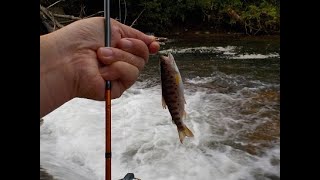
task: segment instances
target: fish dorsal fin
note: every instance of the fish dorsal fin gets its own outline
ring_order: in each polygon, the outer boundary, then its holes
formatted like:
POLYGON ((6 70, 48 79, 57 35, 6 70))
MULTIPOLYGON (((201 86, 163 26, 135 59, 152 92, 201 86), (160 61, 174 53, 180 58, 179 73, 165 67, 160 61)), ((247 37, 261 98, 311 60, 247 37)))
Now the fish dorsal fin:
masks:
POLYGON ((163 109, 166 109, 166 105, 167 106, 165 101, 162 95, 162 105, 163 109))

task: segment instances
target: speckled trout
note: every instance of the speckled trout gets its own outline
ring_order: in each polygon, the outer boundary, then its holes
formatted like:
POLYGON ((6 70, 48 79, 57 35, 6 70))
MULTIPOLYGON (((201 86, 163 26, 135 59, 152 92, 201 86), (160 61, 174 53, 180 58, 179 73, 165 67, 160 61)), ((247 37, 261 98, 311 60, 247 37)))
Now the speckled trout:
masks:
POLYGON ((180 142, 183 143, 183 141, 186 136, 191 137, 195 136, 193 134, 182 121, 186 117, 185 106, 186 103, 184 95, 184 89, 182 79, 179 70, 171 53, 169 53, 167 57, 162 55, 160 57, 161 86, 162 88, 162 105, 165 110, 167 106, 172 118, 172 121, 176 124, 179 136, 180 142))

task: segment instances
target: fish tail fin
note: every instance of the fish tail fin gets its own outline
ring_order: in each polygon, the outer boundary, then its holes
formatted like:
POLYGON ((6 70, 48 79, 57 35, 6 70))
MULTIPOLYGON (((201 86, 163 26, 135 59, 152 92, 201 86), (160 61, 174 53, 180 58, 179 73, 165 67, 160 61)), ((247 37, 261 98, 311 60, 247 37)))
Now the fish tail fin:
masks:
POLYGON ((183 125, 181 129, 178 128, 179 138, 181 143, 183 143, 183 141, 186 136, 189 137, 194 137, 193 133, 190 131, 186 125, 183 125))

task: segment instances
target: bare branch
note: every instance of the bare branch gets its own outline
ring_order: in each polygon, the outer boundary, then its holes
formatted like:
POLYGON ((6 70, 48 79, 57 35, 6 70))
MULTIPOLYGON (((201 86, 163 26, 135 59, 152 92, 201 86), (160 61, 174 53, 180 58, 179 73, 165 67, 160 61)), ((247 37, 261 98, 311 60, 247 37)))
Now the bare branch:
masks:
POLYGON ((63 18, 75 20, 80 20, 83 18, 73 16, 71 15, 65 15, 57 14, 53 14, 53 16, 63 18))
POLYGON ((145 10, 146 9, 143 9, 138 16, 132 23, 130 26, 131 28, 134 24, 142 14, 145 10))
POLYGON ((124 0, 125 11, 124 24, 126 23, 127 12, 126 1, 124 0))
POLYGON ((48 9, 53 6, 57 4, 62 1, 65 1, 63 0, 59 0, 54 3, 48 6, 47 9, 48 9))
POLYGON ((261 26, 254 34, 255 35, 261 30, 261 26))
POLYGON ((71 23, 75 21, 78 21, 76 20, 71 20, 73 19, 70 20, 60 21, 61 24, 67 24, 71 23))
POLYGON ((52 21, 54 25, 53 29, 54 31, 56 26, 59 28, 65 27, 57 21, 56 21, 51 12, 44 7, 40 4, 40 10, 46 18, 48 18, 52 21))
POLYGON ((80 12, 79 14, 81 14, 78 16, 82 18, 84 16, 86 16, 85 8, 87 7, 83 4, 81 4, 80 9, 81 7, 80 12))
POLYGON ((207 16, 209 15, 202 9, 201 9, 203 13, 207 16))
POLYGON ((40 11, 40 16, 42 24, 43 24, 49 33, 54 31, 52 26, 50 25, 49 21, 45 15, 44 16, 43 12, 40 11))
POLYGON ((103 14, 105 12, 103 11, 98 11, 98 12, 88 16, 87 16, 83 18, 87 18, 95 16, 99 14, 103 14))

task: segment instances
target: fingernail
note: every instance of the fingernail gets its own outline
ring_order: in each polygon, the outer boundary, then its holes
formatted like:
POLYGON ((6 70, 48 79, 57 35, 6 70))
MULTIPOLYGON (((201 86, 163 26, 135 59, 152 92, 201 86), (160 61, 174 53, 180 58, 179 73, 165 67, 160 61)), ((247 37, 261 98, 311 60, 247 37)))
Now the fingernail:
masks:
POLYGON ((113 51, 111 49, 107 48, 102 48, 101 50, 102 56, 108 57, 113 55, 113 51))
POLYGON ((126 49, 133 47, 132 46, 132 42, 126 39, 122 39, 122 47, 126 49))

